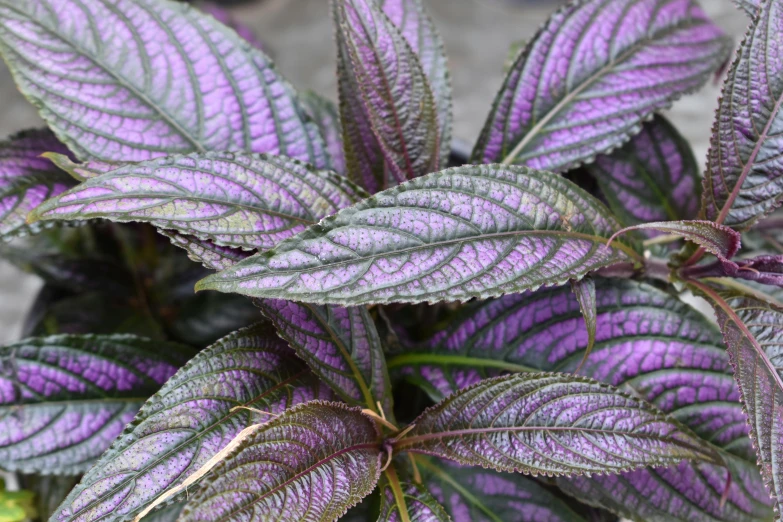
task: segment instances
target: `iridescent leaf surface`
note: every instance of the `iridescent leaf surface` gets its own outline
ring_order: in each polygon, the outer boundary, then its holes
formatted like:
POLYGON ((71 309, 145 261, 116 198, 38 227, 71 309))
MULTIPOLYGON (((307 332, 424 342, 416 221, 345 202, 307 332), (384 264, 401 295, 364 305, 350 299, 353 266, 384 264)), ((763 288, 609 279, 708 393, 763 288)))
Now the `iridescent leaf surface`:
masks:
MULTIPOLYGON (((661 290, 634 281, 597 281, 597 343, 580 373, 614 385, 646 400, 690 427, 702 438, 738 456, 733 462, 733 478, 726 507, 719 507, 726 484, 726 471, 722 467, 684 463, 670 469, 640 470, 611 477, 558 481, 585 502, 598 503, 630 518, 645 520, 683 520, 736 521, 763 520, 769 513, 761 482, 752 465, 744 465, 740 459, 754 459, 743 415, 720 334, 702 315, 661 290)), ((566 287, 523 295, 508 295, 496 300, 469 305, 447 330, 435 336, 425 347, 389 359, 389 366, 424 386, 435 399, 502 372, 539 370, 573 372, 584 358, 589 339, 578 304, 566 287)))
POLYGON ((361 105, 367 122, 384 156, 391 176, 399 183, 439 169, 441 146, 437 107, 428 79, 414 50, 400 31, 384 13, 375 0, 336 0, 334 8, 338 45, 341 49, 341 60, 347 58, 351 62, 341 64, 343 74, 353 75, 352 84, 358 88, 358 97, 344 102, 361 105))
POLYGON ((417 55, 432 90, 437 107, 438 121, 440 131, 441 155, 440 168, 445 168, 450 149, 451 137, 452 109, 452 92, 447 60, 442 40, 434 23, 424 7, 422 0, 380 0, 384 12, 399 29, 417 55))
POLYGON ((587 359, 595 344, 597 324, 597 300, 595 282, 591 277, 586 277, 579 281, 571 281, 571 287, 572 291, 578 302, 584 320, 588 335, 588 341, 583 362, 587 359))
POLYGON ((726 261, 734 256, 741 247, 741 235, 729 227, 709 221, 697 220, 695 221, 674 221, 645 223, 626 228, 618 232, 615 236, 619 236, 629 231, 640 230, 653 230, 683 237, 695 243, 721 260, 726 261))
POLYGON ((614 242, 612 250, 603 244, 618 226, 603 205, 573 184, 554 174, 510 166, 467 166, 431 174, 383 192, 342 211, 266 253, 254 256, 200 282, 197 288, 240 293, 253 296, 347 305, 396 302, 454 301, 493 296, 548 285, 557 285, 636 254, 628 246, 614 242))
POLYGON ((578 376, 548 373, 513 375, 484 380, 445 399, 418 417, 412 430, 395 444, 395 449, 426 453, 453 460, 466 465, 487 467, 502 471, 551 476, 622 472, 644 467, 675 464, 684 459, 715 463, 721 461, 715 450, 680 424, 650 404, 630 396, 611 386, 578 376))
POLYGON ((534 479, 520 474, 501 473, 481 468, 461 466, 445 461, 425 461, 417 457, 420 466, 427 474, 427 487, 432 493, 445 507, 454 522, 504 522, 513 520, 517 522, 587 522, 589 519, 579 515, 563 500, 544 487, 534 479))
POLYGON ((338 107, 329 100, 313 92, 308 91, 302 94, 300 101, 306 114, 315 122, 319 129, 329 155, 331 168, 340 174, 346 174, 346 163, 343 142, 343 134, 338 107))
POLYGON ((479 163, 515 163, 541 169, 563 171, 592 160, 596 154, 604 153, 621 145, 641 129, 641 123, 654 112, 670 105, 673 100, 700 87, 725 60, 732 45, 720 29, 710 21, 694 0, 598 0, 589 2, 573 0, 556 12, 528 45, 510 71, 497 97, 473 154, 473 161, 479 163))
POLYGON ((382 452, 378 441, 379 435, 373 421, 357 410, 338 403, 315 401, 291 409, 260 428, 237 448, 232 455, 212 472, 201 491, 188 501, 179 522, 215 521, 234 522, 256 520, 332 522, 336 520, 375 488, 380 473, 382 452))
MULTIPOLYGON (((671 221, 693 219, 698 215, 701 193, 701 178, 695 157, 688 143, 664 117, 656 115, 652 121, 643 125, 642 131, 624 146, 608 155, 600 155, 588 169, 598 182, 611 209, 625 226, 658 221, 671 221)), ((646 232, 650 237, 656 233, 646 232)))
POLYGON ((106 336, 74 336, 63 335, 26 339, 0 348, 0 465, 2 469, 27 473, 75 475, 86 471, 122 431, 148 397, 157 391, 187 358, 190 351, 180 346, 128 335, 106 336))
POLYGON ((36 229, 27 225, 26 220, 27 214, 45 200, 61 193, 75 184, 74 180, 58 169, 48 160, 39 156, 46 152, 57 152, 67 154, 67 149, 47 130, 30 130, 15 135, 0 144, 0 240, 6 240, 29 233, 36 229))
POLYGON ((20 88, 58 135, 80 158, 113 161, 140 161, 169 154, 228 150, 287 155, 325 168, 328 162, 316 126, 307 122, 290 85, 277 73, 269 58, 213 18, 184 4, 165 0, 31 0, 27 1, 3 0, 0 4, 0 49, 20 88))
POLYGON ((379 402, 386 415, 393 415, 390 383, 381 341, 374 323, 367 310, 362 307, 347 308, 335 305, 312 305, 282 300, 264 299, 255 302, 276 327, 279 335, 285 339, 310 368, 346 402, 374 410, 379 402))
POLYGON ((220 245, 249 249, 270 248, 282 240, 359 199, 358 189, 341 177, 325 171, 315 171, 298 161, 278 156, 210 152, 201 154, 160 158, 121 167, 100 176, 89 179, 73 189, 46 202, 31 216, 30 220, 81 220, 91 218, 104 218, 119 222, 140 221, 212 241, 220 245))
MULTIPOLYGON (((443 507, 427 490, 424 486, 411 483, 400 483, 404 503, 407 510, 407 520, 411 522, 448 522, 452 520, 443 507)), ((384 479, 380 483, 381 495, 381 504, 378 522, 403 522, 400 511, 402 508, 396 500, 392 486, 384 479)))
POLYGON ((720 293, 700 282, 696 287, 713 305, 726 342, 735 378, 740 390, 760 468, 768 491, 775 501, 776 514, 779 519, 783 497, 783 470, 780 463, 783 444, 783 377, 780 370, 783 360, 783 310, 753 297, 735 293, 720 293))
POLYGON ((735 4, 747 12, 749 16, 753 17, 757 14, 760 4, 762 0, 734 0, 735 4))
POLYGON ((254 423, 268 421, 269 417, 238 407, 248 407, 276 414, 295 404, 319 398, 328 398, 332 395, 291 352, 268 325, 259 325, 235 332, 200 353, 166 383, 159 393, 147 402, 135 420, 74 489, 51 521, 123 521, 132 519, 164 491, 180 483, 228 444, 241 430, 254 423))
POLYGON ((750 228, 756 221, 776 208, 783 197, 783 157, 780 152, 783 141, 778 129, 783 123, 783 65, 778 52, 783 43, 783 5, 775 0, 761 3, 760 11, 748 32, 728 75, 717 112, 708 159, 708 172, 704 179, 703 210, 706 218, 732 227, 741 231, 750 228))

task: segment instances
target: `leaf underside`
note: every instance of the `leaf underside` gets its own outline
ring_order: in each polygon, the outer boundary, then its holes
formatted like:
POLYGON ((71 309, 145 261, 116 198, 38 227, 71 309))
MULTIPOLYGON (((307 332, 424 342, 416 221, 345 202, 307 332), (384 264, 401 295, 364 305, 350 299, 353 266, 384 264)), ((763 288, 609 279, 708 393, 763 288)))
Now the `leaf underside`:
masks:
POLYGON ((603 205, 574 185, 556 175, 518 166, 464 166, 424 176, 376 195, 336 214, 266 253, 257 255, 200 282, 197 288, 240 293, 252 296, 346 305, 395 302, 454 301, 489 297, 578 279, 593 270, 627 258, 616 242, 611 250, 603 243, 619 226, 603 205))

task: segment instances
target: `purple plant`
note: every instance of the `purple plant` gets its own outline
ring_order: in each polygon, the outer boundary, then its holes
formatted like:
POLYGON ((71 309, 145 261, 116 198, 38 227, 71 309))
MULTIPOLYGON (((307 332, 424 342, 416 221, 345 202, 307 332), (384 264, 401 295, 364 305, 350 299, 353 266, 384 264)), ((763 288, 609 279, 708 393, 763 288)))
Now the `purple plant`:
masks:
POLYGON ((200 10, 167 0, 0 0, 0 51, 23 94, 38 108, 49 129, 20 132, 0 145, 0 255, 46 282, 26 323, 24 340, 0 348, 0 466, 40 494, 41 516, 53 522, 200 521, 577 522, 616 521, 758 522, 780 518, 783 476, 783 216, 774 213, 782 200, 783 0, 737 1, 753 20, 725 79, 704 177, 686 141, 659 112, 725 69, 732 44, 693 0, 570 0, 515 55, 468 164, 447 168, 451 150, 451 87, 443 44, 421 0, 333 0, 339 103, 295 89, 282 77, 249 31, 213 4, 200 10))

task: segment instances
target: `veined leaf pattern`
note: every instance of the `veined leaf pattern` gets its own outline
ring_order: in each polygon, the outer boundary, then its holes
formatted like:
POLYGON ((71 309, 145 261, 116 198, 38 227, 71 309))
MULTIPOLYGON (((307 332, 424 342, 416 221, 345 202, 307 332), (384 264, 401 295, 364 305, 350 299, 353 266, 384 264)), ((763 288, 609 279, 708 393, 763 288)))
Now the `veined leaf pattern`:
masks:
POLYGON ((161 229, 159 232, 169 238, 173 244, 187 251, 189 258, 194 261, 200 263, 207 268, 215 270, 222 270, 230 267, 251 255, 249 252, 238 248, 220 246, 209 240, 204 240, 197 237, 179 233, 174 231, 161 229))
POLYGON ((120 167, 107 173, 87 180, 75 188, 48 201, 31 215, 31 220, 81 220, 91 218, 104 218, 119 222, 140 221, 212 241, 219 245, 253 249, 267 249, 361 198, 359 189, 340 176, 326 171, 316 171, 298 161, 279 156, 210 152, 201 154, 160 158, 120 167))
POLYGON ((619 226, 600 202, 560 176, 519 166, 464 166, 424 176, 383 192, 342 211, 266 253, 249 258, 231 268, 201 281, 196 288, 235 292, 253 296, 345 305, 397 302, 454 301, 488 297, 548 285, 557 285, 636 254, 629 247, 615 242, 611 250, 603 243, 619 226))
POLYGON ((460 464, 487 467, 502 471, 554 476, 627 471, 643 467, 675 464, 684 459, 720 464, 721 459, 712 447, 649 403, 634 398, 611 386, 573 375, 537 373, 513 375, 484 380, 449 397, 427 410, 415 420, 413 429, 403 438, 395 442, 395 449, 426 453, 456 461, 460 464))
POLYGON ((319 129, 326 146, 332 169, 341 174, 346 174, 346 164, 343 140, 343 134, 338 107, 331 101, 313 92, 308 91, 301 95, 300 101, 306 114, 315 122, 319 129))
POLYGON ((55 132, 80 158, 113 161, 138 161, 178 153, 230 150, 284 155, 312 163, 321 168, 328 166, 326 155, 315 124, 307 123, 291 86, 276 72, 269 58, 210 16, 201 13, 187 5, 167 0, 3 0, 0 4, 0 49, 22 91, 55 132))
POLYGON ((0 348, 0 468, 27 473, 77 475, 86 471, 130 422, 147 398, 156 392, 187 358, 189 350, 180 346, 128 335, 60 335, 26 339, 0 348))
POLYGON ((437 106, 427 77, 415 52, 405 37, 385 14, 376 0, 335 0, 334 9, 341 60, 351 60, 342 64, 342 73, 352 75, 351 84, 359 90, 350 92, 356 97, 345 102, 360 104, 367 122, 385 159, 392 178, 398 183, 438 170, 440 165, 441 148, 437 106))
POLYGON ((314 399, 328 399, 332 395, 293 354, 268 325, 256 325, 229 335, 200 353, 167 382, 160 392, 147 402, 133 422, 81 481, 52 518, 52 522, 102 522, 131 520, 163 492, 179 484, 227 445, 241 430, 255 423, 268 421, 271 417, 238 407, 254 408, 275 415, 296 404, 314 399))
POLYGON ((180 518, 179 522, 234 522, 250 520, 275 520, 281 522, 300 522, 304 520, 322 522, 335 521, 374 489, 380 474, 382 452, 378 441, 379 435, 374 423, 357 409, 352 409, 342 404, 313 401, 287 411, 274 420, 261 427, 247 439, 212 472, 201 491, 190 499, 180 518))
POLYGON ((708 172, 704 179, 703 210, 706 218, 742 231, 751 227, 756 221, 776 208, 783 197, 783 163, 780 152, 783 142, 778 129, 783 121, 783 63, 779 58, 778 51, 783 44, 783 5, 777 1, 763 1, 729 72, 716 116, 708 159, 708 172))
POLYGON ((256 303, 277 328, 279 335, 285 339, 314 372, 344 400, 350 404, 376 410, 379 402, 386 416, 393 417, 390 381, 380 338, 375 325, 367 310, 362 307, 344 307, 336 305, 314 305, 274 299, 258 299, 256 303))
POLYGON ((735 4, 739 7, 746 11, 750 17, 754 17, 758 12, 759 7, 762 0, 734 0, 735 4))
MULTIPOLYGON (((737 456, 731 460, 732 478, 726 506, 719 506, 726 487, 726 471, 723 467, 685 462, 669 468, 645 469, 609 476, 558 479, 559 485, 585 502, 598 504, 635 520, 723 521, 727 522, 764 520, 770 512, 759 475, 750 463, 754 460, 737 391, 719 331, 699 313, 661 290, 637 282, 597 279, 597 337, 595 347, 579 373, 612 384, 650 402, 689 427, 701 437, 737 456)), ((566 287, 519 295, 508 295, 496 300, 469 305, 444 332, 438 334, 425 346, 389 359, 390 368, 423 385, 437 400, 459 389, 504 372, 530 371, 534 370, 572 372, 581 364, 588 344, 588 336, 578 303, 566 287)))
MULTIPOLYGON (((643 125, 642 131, 624 146, 608 155, 601 155, 587 168, 597 180, 610 207, 624 226, 660 221, 692 220, 698 214, 701 195, 701 178, 699 168, 689 144, 664 117, 656 115, 652 121, 643 125)), ((649 236, 658 235, 654 232, 644 232, 649 236)))
POLYGON ((731 43, 720 29, 710 21, 694 0, 573 0, 553 14, 516 60, 497 97, 473 154, 473 161, 483 163, 515 163, 546 170, 565 171, 619 146, 641 130, 642 121, 683 94, 697 90, 720 66, 730 51, 731 43))
POLYGON ((29 233, 35 229, 26 223, 27 214, 44 201, 63 192, 75 184, 74 180, 58 169, 48 160, 40 157, 44 152, 68 153, 67 149, 55 137, 50 131, 37 129, 23 132, 10 137, 7 141, 0 143, 0 240, 6 240, 29 233))
POLYGON ((424 7, 422 0, 380 0, 384 12, 399 29, 417 55, 432 90, 437 108, 440 137, 440 169, 445 168, 450 150, 452 118, 452 91, 447 60, 443 43, 435 25, 424 7))
POLYGON ((650 230, 664 232, 674 235, 681 236, 695 243, 708 252, 716 256, 722 261, 727 261, 737 253, 741 245, 741 235, 729 227, 709 221, 699 220, 689 221, 669 221, 638 224, 619 231, 615 236, 619 236, 629 231, 640 230, 650 230))
POLYGON ((780 335, 783 330, 783 309, 750 296, 732 292, 720 293, 702 283, 695 283, 696 290, 700 292, 713 304, 726 344, 747 417, 758 460, 759 467, 768 491, 774 500, 777 520, 781 515, 781 501, 783 497, 783 471, 780 465, 781 448, 783 444, 782 426, 783 422, 783 375, 780 370, 783 359, 783 340, 780 335))

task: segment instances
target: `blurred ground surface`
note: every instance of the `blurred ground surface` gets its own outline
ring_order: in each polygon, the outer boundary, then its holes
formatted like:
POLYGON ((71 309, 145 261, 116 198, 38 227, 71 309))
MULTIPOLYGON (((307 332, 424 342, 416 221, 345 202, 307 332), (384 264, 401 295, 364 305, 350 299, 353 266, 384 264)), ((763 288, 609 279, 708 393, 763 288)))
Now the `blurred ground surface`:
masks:
MULTIPOLYGON (((511 42, 528 39, 548 15, 560 2, 556 0, 425 0, 444 38, 451 67, 454 91, 455 138, 472 144, 479 132, 492 100, 502 81, 502 70, 511 42)), ((333 34, 326 0, 266 0, 260 4, 237 7, 230 9, 240 20, 254 28, 277 62, 279 68, 296 87, 316 90, 335 98, 336 92, 333 34)), ((21 322, 38 288, 36 279, 21 273, 0 261, 0 343, 17 338, 21 322)), ((711 85, 698 94, 679 101, 670 113, 673 121, 692 142, 700 160, 706 156, 710 129, 719 89, 717 85, 711 85)), ((0 136, 41 124, 36 112, 17 91, 7 70, 0 64, 0 136)), ((701 0, 705 10, 739 42, 747 22, 745 16, 733 7, 731 0, 701 0)))

